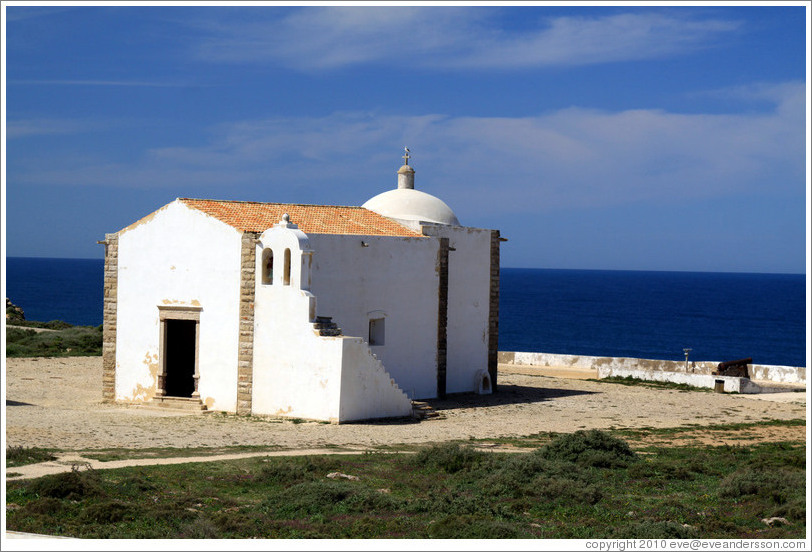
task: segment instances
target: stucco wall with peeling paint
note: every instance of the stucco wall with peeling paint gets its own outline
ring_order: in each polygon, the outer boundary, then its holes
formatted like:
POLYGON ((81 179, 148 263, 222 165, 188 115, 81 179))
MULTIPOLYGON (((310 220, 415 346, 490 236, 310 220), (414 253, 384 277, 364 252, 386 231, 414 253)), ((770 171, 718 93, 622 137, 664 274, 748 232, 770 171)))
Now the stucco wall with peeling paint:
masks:
POLYGON ((199 369, 200 373, 200 398, 211 409, 233 411, 236 407, 236 376, 238 333, 240 246, 241 234, 235 229, 179 202, 173 202, 142 221, 123 230, 119 235, 118 317, 116 343, 116 400, 137 402, 149 400, 155 394, 159 364, 160 324, 158 307, 165 305, 200 307, 199 369))

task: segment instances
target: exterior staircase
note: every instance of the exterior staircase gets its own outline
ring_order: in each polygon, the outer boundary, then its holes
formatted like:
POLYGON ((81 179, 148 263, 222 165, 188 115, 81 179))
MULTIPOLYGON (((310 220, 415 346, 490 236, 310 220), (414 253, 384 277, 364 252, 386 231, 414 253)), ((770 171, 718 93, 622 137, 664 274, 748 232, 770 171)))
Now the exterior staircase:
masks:
MULTIPOLYGON (((385 387, 384 381, 388 380, 391 387, 386 393, 391 393, 389 398, 393 401, 392 405, 402 401, 402 407, 409 401, 408 396, 391 377, 377 355, 373 353, 368 343, 361 338, 351 338, 350 345, 354 345, 354 340, 359 340, 359 345, 363 347, 370 358, 371 363, 362 362, 354 368, 365 367, 368 377, 376 380, 385 387)), ((341 329, 329 316, 317 316, 312 325, 314 330, 321 337, 331 337, 344 336, 341 329)), ((411 417, 420 419, 440 416, 424 403, 417 415, 412 401, 411 417)), ((399 410, 395 417, 402 417, 409 416, 408 411, 399 410)))
POLYGON ((332 317, 317 316, 316 320, 313 324, 315 330, 317 330, 320 336, 342 336, 342 331, 337 324, 332 321, 332 317))

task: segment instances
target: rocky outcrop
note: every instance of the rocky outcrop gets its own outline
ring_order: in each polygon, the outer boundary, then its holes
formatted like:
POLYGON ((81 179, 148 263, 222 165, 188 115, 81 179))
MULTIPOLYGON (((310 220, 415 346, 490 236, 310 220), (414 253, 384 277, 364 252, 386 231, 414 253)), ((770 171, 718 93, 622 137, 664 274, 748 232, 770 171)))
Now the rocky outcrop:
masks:
POLYGON ((7 322, 24 321, 25 317, 24 312, 22 308, 18 306, 13 304, 7 296, 6 301, 6 318, 7 322))

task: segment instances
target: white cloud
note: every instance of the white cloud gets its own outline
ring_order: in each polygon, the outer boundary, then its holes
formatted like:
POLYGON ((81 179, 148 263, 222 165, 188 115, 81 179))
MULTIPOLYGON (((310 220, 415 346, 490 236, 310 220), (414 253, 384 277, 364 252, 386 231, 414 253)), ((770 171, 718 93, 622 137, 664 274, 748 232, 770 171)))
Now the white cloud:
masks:
POLYGON ((8 6, 5 11, 8 22, 12 22, 35 18, 48 17, 52 15, 60 14, 64 12, 77 9, 75 6, 64 7, 56 6, 8 6))
POLYGON ((105 80, 101 79, 91 80, 64 79, 62 80, 23 80, 19 79, 10 81, 8 85, 36 85, 79 86, 103 86, 126 87, 179 87, 192 86, 188 84, 173 82, 147 81, 135 81, 105 80))
POLYGON ((374 62, 391 64, 393 72, 400 67, 469 68, 513 68, 558 65, 576 65, 659 58, 707 47, 740 27, 739 22, 719 19, 697 19, 676 15, 672 12, 639 12, 597 17, 561 17, 538 20, 537 24, 521 30, 499 28, 496 16, 501 12, 498 8, 400 7, 334 7, 298 9, 268 20, 266 14, 278 15, 276 11, 250 12, 257 16, 249 21, 207 20, 194 22, 206 35, 198 46, 197 56, 210 61, 248 63, 278 62, 295 69, 314 71, 374 62))
POLYGON ((451 117, 437 114, 406 116, 371 113, 336 113, 325 117, 281 118, 225 124, 210 130, 211 139, 205 147, 174 147, 149 150, 136 163, 104 163, 64 166, 54 157, 13 177, 18 182, 156 188, 181 185, 189 189, 188 195, 234 198, 233 188, 261 190, 265 200, 355 204, 395 185, 395 172, 403 144, 412 148, 417 187, 445 199, 461 216, 485 216, 489 213, 545 212, 553 209, 619 205, 635 202, 685 202, 695 198, 732 196, 741 193, 805 197, 805 143, 803 82, 779 85, 775 109, 767 113, 724 114, 680 114, 656 110, 600 111, 575 108, 554 111, 533 117, 505 118, 451 117))
POLYGON ((456 60, 460 65, 495 68, 558 65, 581 65, 633 60, 656 59, 705 47, 718 37, 736 30, 739 26, 738 22, 717 20, 696 20, 652 13, 630 13, 599 18, 571 17, 561 17, 550 20, 547 25, 534 31, 516 34, 501 33, 486 40, 477 42, 471 52, 456 60))
POLYGON ((8 139, 35 136, 74 134, 94 131, 107 127, 109 124, 85 120, 77 119, 59 119, 36 118, 30 119, 7 120, 6 125, 6 135, 8 139))

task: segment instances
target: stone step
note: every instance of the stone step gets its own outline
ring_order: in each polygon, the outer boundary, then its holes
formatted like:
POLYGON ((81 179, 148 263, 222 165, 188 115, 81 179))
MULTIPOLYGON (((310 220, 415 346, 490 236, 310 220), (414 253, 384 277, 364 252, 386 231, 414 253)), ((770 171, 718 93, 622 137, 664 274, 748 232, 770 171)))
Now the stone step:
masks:
POLYGON ((145 405, 176 410, 195 411, 207 411, 207 407, 199 398, 177 397, 155 397, 145 405))
POLYGON ((420 419, 428 419, 437 418, 441 415, 433 409, 430 405, 424 402, 420 401, 412 401, 412 409, 414 417, 420 419))
POLYGON ((332 321, 332 317, 324 316, 317 316, 312 326, 318 331, 320 336, 338 336, 342 335, 342 331, 335 322, 332 321))

